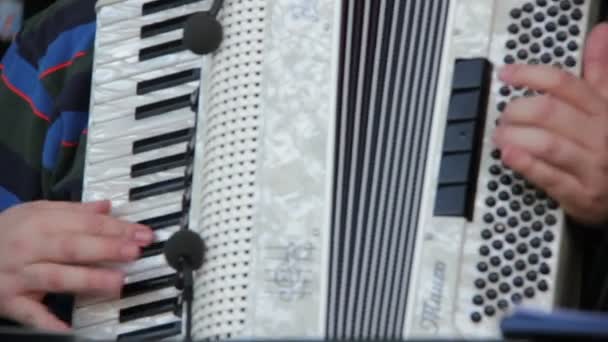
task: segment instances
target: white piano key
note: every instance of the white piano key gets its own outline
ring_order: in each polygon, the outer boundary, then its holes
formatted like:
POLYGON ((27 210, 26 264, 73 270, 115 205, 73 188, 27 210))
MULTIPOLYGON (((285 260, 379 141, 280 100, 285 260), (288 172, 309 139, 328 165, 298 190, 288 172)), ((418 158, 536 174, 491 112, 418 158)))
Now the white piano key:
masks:
POLYGON ((187 143, 186 142, 157 149, 134 155, 130 154, 132 143, 127 142, 127 145, 121 145, 112 151, 107 152, 113 152, 113 158, 100 161, 97 155, 93 155, 88 159, 87 168, 87 183, 92 183, 124 176, 131 174, 131 166, 137 164, 187 152, 187 143))
POLYGON ((155 232, 155 242, 164 242, 170 239, 176 232, 180 230, 181 226, 173 226, 169 227, 160 229, 155 232))
POLYGON ((123 60, 119 60, 96 67, 93 76, 93 82, 95 86, 123 78, 131 77, 135 75, 161 68, 165 68, 170 66, 177 65, 190 61, 200 61, 201 57, 196 55, 189 51, 183 51, 171 55, 167 55, 144 61, 139 61, 138 55, 123 60))
POLYGON ((156 208, 148 211, 144 211, 135 213, 131 213, 120 218, 130 222, 139 222, 144 220, 153 218, 167 215, 179 212, 182 212, 182 205, 181 201, 169 204, 160 208, 156 208))
POLYGON ((102 200, 110 200, 112 203, 112 211, 113 215, 126 215, 129 213, 157 208, 179 201, 183 195, 183 190, 172 191, 166 193, 132 201, 129 194, 131 189, 138 186, 151 184, 166 180, 176 179, 184 176, 184 167, 177 169, 155 174, 150 177, 144 177, 144 180, 135 179, 129 180, 122 179, 114 180, 109 180, 97 183, 87 184, 88 199, 93 201, 102 200))
POLYGON ((125 150, 130 153, 134 142, 145 139, 155 137, 160 135, 194 127, 194 114, 189 109, 185 108, 139 120, 136 120, 134 115, 126 116, 116 120, 99 123, 92 122, 89 131, 89 138, 94 144, 90 150, 92 157, 87 160, 91 163, 98 163, 105 160, 118 158, 129 154, 124 154, 125 150), (127 144, 120 148, 121 144, 127 144))
MULTIPOLYGON (((169 193, 144 199, 139 201, 131 202, 128 199, 128 194, 114 197, 111 199, 112 205, 112 212, 113 216, 119 216, 128 215, 128 214, 162 207, 182 200, 183 190, 169 193)), ((87 197, 87 201, 99 201, 108 200, 109 193, 105 192, 96 192, 90 191, 87 197)))
MULTIPOLYGON (((174 269, 169 266, 165 265, 166 266, 154 268, 147 271, 134 274, 127 274, 124 279, 124 285, 132 284, 143 281, 177 273, 174 269)), ((89 295, 80 295, 75 298, 74 308, 80 308, 97 304, 104 302, 111 302, 119 300, 121 298, 99 296, 89 295)))
POLYGON ((119 198, 125 196, 129 197, 129 191, 134 188, 137 188, 165 181, 184 177, 185 173, 185 167, 182 166, 177 168, 159 172, 135 178, 131 178, 129 175, 106 180, 88 183, 87 191, 96 192, 104 192, 108 194, 112 194, 109 199, 119 198))
POLYGON ((168 275, 176 273, 176 270, 175 270, 169 266, 161 267, 145 272, 141 272, 136 274, 125 276, 125 284, 131 284, 151 279, 168 275))
POLYGON ((140 305, 159 301, 170 298, 178 297, 181 291, 172 286, 164 289, 154 291, 131 297, 107 302, 103 302, 83 307, 77 308, 74 312, 73 326, 77 328, 86 327, 114 320, 118 320, 120 315, 120 310, 140 305))
POLYGON ((99 104, 126 97, 137 96, 137 89, 138 83, 178 73, 187 70, 195 68, 200 68, 202 65, 202 59, 192 59, 180 64, 176 65, 152 70, 148 72, 132 76, 131 78, 120 79, 107 83, 99 84, 93 89, 92 100, 94 103, 99 104))
POLYGON ((181 322, 181 318, 178 317, 171 313, 165 313, 148 317, 124 323, 120 323, 118 320, 108 321, 101 324, 91 326, 83 328, 77 331, 77 335, 81 336, 84 338, 105 341, 110 341, 115 340, 119 335, 137 331, 144 329, 167 324, 181 322))
POLYGON ((140 50, 150 47, 173 41, 180 40, 183 38, 183 29, 178 29, 147 38, 143 39, 138 36, 114 42, 106 46, 101 46, 95 56, 97 65, 101 65, 109 63, 113 61, 125 59, 130 57, 139 56, 140 50))
MULTIPOLYGON (((104 122, 127 116, 133 116, 137 107, 143 106, 156 103, 178 97, 187 95, 190 96, 198 87, 200 83, 198 79, 191 82, 174 87, 164 89, 143 95, 122 98, 115 101, 101 103, 97 103, 94 109, 94 113, 93 122, 104 122)), ((186 108, 194 115, 190 108, 186 108)))
POLYGON ((100 30, 98 35, 100 44, 104 45, 119 40, 140 34, 139 28, 142 26, 193 13, 209 9, 209 0, 204 0, 161 11, 147 15, 142 15, 142 10, 144 3, 151 2, 150 0, 130 0, 107 7, 101 7, 98 13, 98 19, 100 30))
POLYGON ((150 257, 140 259, 134 262, 121 265, 119 267, 125 274, 134 275, 146 273, 151 272, 154 270, 166 267, 167 263, 164 255, 157 255, 150 257))

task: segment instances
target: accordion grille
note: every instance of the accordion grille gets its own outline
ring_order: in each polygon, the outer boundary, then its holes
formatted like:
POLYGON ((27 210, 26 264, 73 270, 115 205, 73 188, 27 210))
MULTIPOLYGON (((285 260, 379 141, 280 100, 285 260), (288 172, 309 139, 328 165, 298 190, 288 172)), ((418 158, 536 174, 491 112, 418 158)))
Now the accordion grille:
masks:
POLYGON ((426 160, 444 39, 444 34, 450 1, 440 0, 407 0, 353 1, 343 1, 340 73, 339 82, 334 201, 327 331, 329 338, 401 338, 403 329, 410 272, 426 160))
POLYGON ((261 77, 265 20, 265 0, 226 0, 220 17, 224 30, 224 40, 212 63, 208 65, 206 116, 204 131, 205 163, 202 168, 202 188, 196 190, 202 192, 198 230, 205 239, 207 250, 205 263, 196 278, 193 325, 193 334, 197 339, 216 338, 223 339, 241 335, 245 326, 253 230, 253 215, 255 198, 255 185, 256 155, 259 141, 261 77))

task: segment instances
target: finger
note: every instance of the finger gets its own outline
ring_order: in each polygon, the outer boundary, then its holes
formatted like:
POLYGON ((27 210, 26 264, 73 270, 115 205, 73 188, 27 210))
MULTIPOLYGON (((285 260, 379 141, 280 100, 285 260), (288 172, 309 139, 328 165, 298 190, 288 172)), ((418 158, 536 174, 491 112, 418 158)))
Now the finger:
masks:
POLYGON ((512 85, 526 87, 538 91, 542 91, 554 96, 586 113, 594 115, 604 115, 608 107, 601 96, 585 81, 577 77, 571 73, 548 65, 508 65, 504 67, 500 74, 501 80, 512 85))
POLYGON ((27 265, 23 270, 22 275, 26 289, 30 291, 38 291, 56 293, 91 294, 113 297, 119 296, 124 282, 124 275, 120 271, 107 269, 47 263, 27 265))
POLYGON ((154 238, 154 233, 150 228, 143 225, 128 222, 106 215, 82 212, 56 211, 46 211, 45 213, 31 219, 38 220, 31 225, 30 229, 35 230, 30 234, 39 234, 43 232, 50 235, 70 233, 77 234, 88 234, 100 236, 119 237, 133 241, 142 246, 148 245, 154 238), (41 232, 39 227, 43 227, 41 232))
POLYGON ((43 261, 74 264, 84 264, 108 262, 126 262, 135 260, 140 255, 140 249, 137 244, 117 238, 79 234, 65 234, 61 235, 50 236, 46 239, 39 239, 33 255, 28 262, 36 262, 43 261))
POLYGON ((527 126, 514 126, 502 125, 496 131, 496 142, 499 148, 509 146, 514 147, 525 152, 533 157, 565 172, 575 176, 580 179, 586 179, 589 168, 591 157, 588 151, 576 144, 555 134, 543 129, 527 126))
POLYGON ((502 148, 502 158, 504 163, 514 171, 522 175, 530 182, 539 188, 543 190, 553 198, 562 204, 563 208, 577 208, 577 201, 580 197, 581 190, 585 187, 573 176, 541 160, 534 157, 525 151, 510 145, 502 148))
POLYGON ((589 137, 601 136, 598 125, 594 125, 587 115, 576 108, 556 98, 544 95, 517 99, 509 104, 501 116, 501 123, 506 125, 538 127, 554 133, 571 140, 582 146, 593 148, 595 143, 595 139, 589 139, 589 137), (586 132, 586 134, 581 134, 581 132, 586 132))
POLYGON ((32 209, 41 210, 49 210, 72 211, 79 211, 91 213, 108 214, 111 208, 111 203, 108 201, 100 201, 84 203, 67 202, 51 201, 35 201, 24 205, 32 209))
POLYGON ((588 38, 585 49, 584 64, 584 77, 591 85, 599 93, 606 99, 608 99, 608 24, 604 23, 597 26, 593 29, 588 38))
POLYGON ((53 332, 67 332, 70 330, 69 326, 50 313, 47 307, 40 303, 25 297, 16 297, 11 299, 6 304, 6 315, 10 318, 25 325, 39 329, 52 331, 53 332))

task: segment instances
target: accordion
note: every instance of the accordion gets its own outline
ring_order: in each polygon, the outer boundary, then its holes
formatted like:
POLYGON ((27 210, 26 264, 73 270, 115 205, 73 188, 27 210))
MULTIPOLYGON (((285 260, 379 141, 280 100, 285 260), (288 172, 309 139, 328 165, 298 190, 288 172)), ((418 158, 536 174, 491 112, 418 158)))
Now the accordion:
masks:
POLYGON ((77 298, 72 320, 77 333, 90 337, 118 340, 180 338, 190 332, 195 339, 284 338, 500 338, 500 320, 520 305, 548 309, 577 306, 577 283, 572 281, 580 266, 560 204, 501 163, 500 155, 490 138, 505 105, 516 97, 535 95, 535 91, 503 85, 496 76, 501 65, 516 63, 548 64, 580 74, 585 37, 599 17, 600 0, 235 0, 100 0, 84 185, 84 201, 112 199, 114 216, 152 226, 158 237, 136 262, 120 266, 127 274, 121 298, 77 298), (190 309, 185 310, 183 276, 169 265, 163 251, 173 235, 186 230, 198 235, 206 247, 202 266, 192 274, 190 309), (223 31, 218 49, 201 57, 189 50, 184 35, 205 40, 210 31, 190 32, 195 12, 216 18, 223 31))

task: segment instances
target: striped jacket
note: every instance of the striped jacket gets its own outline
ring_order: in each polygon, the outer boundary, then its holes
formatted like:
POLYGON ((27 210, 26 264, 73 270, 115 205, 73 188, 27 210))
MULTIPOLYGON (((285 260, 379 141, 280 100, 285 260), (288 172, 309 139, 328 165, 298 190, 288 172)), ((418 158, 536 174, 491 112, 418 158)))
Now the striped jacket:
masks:
POLYGON ((0 65, 0 211, 19 203, 40 199, 63 200, 79 200, 83 165, 83 153, 86 140, 93 48, 95 33, 95 0, 61 0, 30 20, 8 50, 0 65))

